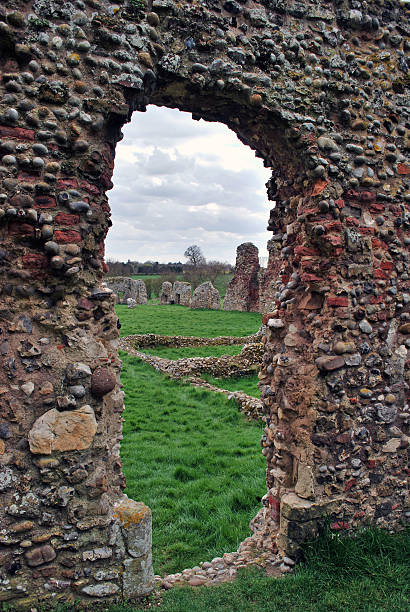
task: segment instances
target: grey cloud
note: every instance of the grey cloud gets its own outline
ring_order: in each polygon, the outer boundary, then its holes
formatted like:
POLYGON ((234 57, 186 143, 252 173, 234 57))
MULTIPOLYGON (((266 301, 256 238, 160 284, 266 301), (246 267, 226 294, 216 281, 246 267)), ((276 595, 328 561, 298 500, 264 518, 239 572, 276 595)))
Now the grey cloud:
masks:
MULTIPOLYGON (((158 114, 151 123, 147 120, 133 130, 138 133, 138 151, 124 159, 117 158, 113 180, 115 187, 109 194, 112 211, 113 227, 109 233, 107 243, 107 256, 122 259, 154 259, 159 261, 184 260, 183 253, 188 244, 196 243, 201 246, 207 259, 224 259, 233 262, 237 245, 245 241, 253 241, 260 247, 264 247, 269 236, 265 230, 269 207, 261 174, 251 167, 238 172, 221 168, 218 156, 203 152, 193 155, 183 155, 176 151, 171 154, 164 150, 169 143, 175 145, 176 139, 195 138, 196 124, 177 114, 174 122, 158 114), (140 152, 143 143, 151 149, 140 152), (162 184, 158 186, 156 179, 160 179, 162 184), (153 141, 157 145, 152 149, 153 141)), ((131 146, 134 141, 127 132, 125 143, 131 146)), ((211 133, 216 127, 211 124, 211 133)))

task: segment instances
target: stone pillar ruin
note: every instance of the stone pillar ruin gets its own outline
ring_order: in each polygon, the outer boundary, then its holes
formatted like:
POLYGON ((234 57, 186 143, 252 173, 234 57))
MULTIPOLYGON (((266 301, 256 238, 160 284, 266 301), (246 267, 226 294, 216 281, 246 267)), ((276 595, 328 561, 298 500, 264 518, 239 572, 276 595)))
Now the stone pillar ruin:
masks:
POLYGON ((47 602, 135 597, 151 590, 150 512, 143 504, 126 499, 120 457, 122 394, 119 383, 118 335, 113 294, 104 287, 104 239, 111 223, 108 199, 117 141, 132 113, 154 104, 191 112, 194 118, 223 122, 273 170, 267 196, 274 202, 268 227, 272 234, 264 289, 267 331, 260 381, 266 416, 263 451, 267 461, 266 520, 272 524, 272 543, 295 557, 303 539, 314 534, 327 513, 336 527, 373 523, 397 530, 409 515, 406 493, 408 441, 408 351, 410 344, 408 249, 410 242, 407 88, 408 10, 404 2, 363 2, 356 0, 201 2, 154 1, 149 9, 131 1, 0 0, 0 354, 0 600, 24 610, 47 602))
POLYGON ((228 287, 223 304, 223 309, 228 310, 249 311, 260 312, 260 290, 259 275, 260 271, 259 258, 259 252, 256 246, 249 242, 239 245, 237 248, 236 262, 234 275, 228 287))

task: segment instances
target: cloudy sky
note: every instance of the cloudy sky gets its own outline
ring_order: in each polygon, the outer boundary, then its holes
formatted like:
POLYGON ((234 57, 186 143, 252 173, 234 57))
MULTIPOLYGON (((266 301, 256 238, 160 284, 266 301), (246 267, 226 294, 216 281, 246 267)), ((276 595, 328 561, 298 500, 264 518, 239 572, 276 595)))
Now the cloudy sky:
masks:
POLYGON ((150 106, 146 113, 135 112, 131 123, 123 127, 124 139, 118 144, 113 178, 114 188, 109 193, 113 225, 108 235, 106 249, 106 259, 168 262, 185 260, 183 253, 192 244, 199 244, 206 259, 235 262, 236 246, 249 240, 258 246, 262 257, 267 255, 266 242, 270 236, 266 230, 270 206, 266 194, 265 184, 271 174, 252 150, 241 143, 232 131, 222 124, 193 120, 190 114, 170 109, 150 106))

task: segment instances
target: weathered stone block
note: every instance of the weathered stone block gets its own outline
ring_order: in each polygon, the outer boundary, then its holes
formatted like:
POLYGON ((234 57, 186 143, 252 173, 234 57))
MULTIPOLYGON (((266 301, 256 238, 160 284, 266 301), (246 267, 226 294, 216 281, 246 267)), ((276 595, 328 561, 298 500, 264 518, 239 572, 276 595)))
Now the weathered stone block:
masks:
POLYGON ((151 549, 152 537, 152 517, 151 510, 141 502, 136 502, 130 499, 125 496, 121 502, 114 507, 113 516, 118 520, 127 551, 133 557, 139 557, 148 553, 151 549))
POLYGON ((141 597, 150 593, 154 586, 154 576, 152 568, 152 557, 150 552, 146 553, 146 554, 134 559, 127 559, 123 562, 124 568, 122 577, 123 585, 123 591, 124 597, 129 598, 141 597))
POLYGON ((92 444, 97 428, 97 424, 93 410, 90 406, 86 405, 76 410, 63 412, 61 413, 54 409, 49 411, 37 419, 29 433, 28 438, 30 447, 30 451, 34 454, 50 454, 54 451, 60 451, 83 450, 87 448, 92 444))
POLYGON ((281 516, 289 520, 303 522, 320 518, 329 514, 336 509, 338 503, 337 499, 329 500, 312 501, 305 499, 303 499, 294 493, 288 493, 281 498, 281 516))

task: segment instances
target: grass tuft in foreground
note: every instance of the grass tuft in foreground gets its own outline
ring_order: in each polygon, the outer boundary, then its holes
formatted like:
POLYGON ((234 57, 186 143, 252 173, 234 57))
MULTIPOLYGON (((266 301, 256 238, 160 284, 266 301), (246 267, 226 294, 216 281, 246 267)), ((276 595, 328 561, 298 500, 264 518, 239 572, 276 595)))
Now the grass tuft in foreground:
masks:
POLYGON ((256 333, 261 325, 261 314, 255 313, 231 311, 199 310, 192 310, 187 307, 176 305, 138 305, 135 309, 130 309, 125 305, 116 305, 116 311, 122 325, 121 336, 150 333, 168 335, 180 335, 200 337, 233 336, 245 336, 256 333))
MULTIPOLYGON (((190 588, 176 588, 164 593, 162 602, 154 604, 155 598, 151 598, 152 605, 161 612, 398 612, 409 612, 410 553, 409 549, 410 535, 409 530, 393 535, 381 530, 371 529, 354 537, 334 538, 329 534, 306 548, 306 562, 297 568, 295 574, 278 579, 267 577, 261 570, 244 570, 235 582, 212 587, 190 588)), ((141 612, 144 608, 124 605, 110 607, 110 612, 141 612)))
POLYGON ((153 514, 153 555, 155 572, 172 573, 236 549, 241 541, 249 535, 248 524, 260 507, 260 498, 265 492, 265 461, 260 451, 259 442, 262 431, 261 424, 247 421, 239 412, 236 404, 221 395, 168 379, 140 360, 121 352, 123 362, 122 381, 126 390, 122 450, 123 470, 127 478, 127 494, 134 499, 142 501, 151 507, 153 514))

